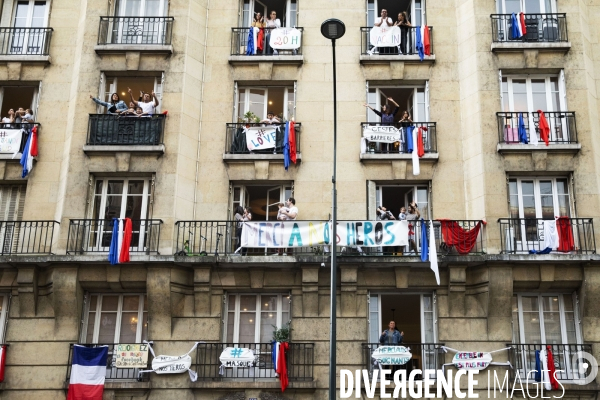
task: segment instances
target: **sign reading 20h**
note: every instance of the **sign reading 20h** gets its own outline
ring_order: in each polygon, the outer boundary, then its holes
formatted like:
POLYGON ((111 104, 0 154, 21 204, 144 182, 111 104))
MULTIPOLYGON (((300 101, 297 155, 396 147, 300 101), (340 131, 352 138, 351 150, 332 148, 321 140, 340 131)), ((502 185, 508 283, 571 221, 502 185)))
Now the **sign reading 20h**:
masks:
POLYGON ((294 28, 276 28, 271 31, 270 42, 269 41, 270 46, 274 49, 281 50, 294 50, 300 48, 301 44, 301 33, 298 29, 294 28))

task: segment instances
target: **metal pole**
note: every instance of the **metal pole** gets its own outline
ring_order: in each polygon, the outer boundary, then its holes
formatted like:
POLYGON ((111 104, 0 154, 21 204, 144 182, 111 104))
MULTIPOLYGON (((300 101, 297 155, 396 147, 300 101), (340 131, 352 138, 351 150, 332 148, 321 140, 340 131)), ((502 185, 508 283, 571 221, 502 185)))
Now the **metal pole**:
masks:
POLYGON ((336 301, 337 287, 336 283, 337 279, 336 250, 337 226, 337 207, 336 184, 336 157, 337 135, 337 109, 336 86, 336 72, 335 39, 332 39, 333 59, 333 115, 334 119, 333 156, 332 196, 332 237, 330 241, 331 245, 331 278, 330 293, 331 297, 330 308, 330 349, 329 372, 329 400, 336 400, 336 301))

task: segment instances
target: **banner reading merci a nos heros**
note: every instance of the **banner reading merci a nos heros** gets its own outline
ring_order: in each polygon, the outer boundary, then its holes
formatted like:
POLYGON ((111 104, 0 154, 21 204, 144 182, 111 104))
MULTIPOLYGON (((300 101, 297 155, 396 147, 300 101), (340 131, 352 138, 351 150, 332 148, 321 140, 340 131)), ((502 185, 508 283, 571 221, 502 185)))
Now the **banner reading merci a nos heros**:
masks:
MULTIPOLYGON (((331 245, 331 224, 326 221, 266 221, 262 222, 245 222, 242 231, 241 247, 260 248, 285 248, 324 245, 331 245)), ((342 221, 337 223, 336 246, 362 246, 367 247, 390 246, 403 246, 408 245, 408 221, 342 221)))

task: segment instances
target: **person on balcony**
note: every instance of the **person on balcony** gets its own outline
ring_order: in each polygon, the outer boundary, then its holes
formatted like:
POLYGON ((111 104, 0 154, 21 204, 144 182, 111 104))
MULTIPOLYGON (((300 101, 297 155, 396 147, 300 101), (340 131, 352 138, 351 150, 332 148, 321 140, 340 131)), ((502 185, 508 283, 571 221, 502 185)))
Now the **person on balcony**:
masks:
POLYGON ((121 112, 120 115, 125 116, 135 116, 136 114, 135 106, 133 102, 130 102, 129 104, 129 108, 124 111, 121 112))
POLYGON ((148 93, 142 92, 142 101, 137 101, 133 99, 132 90, 128 87, 128 92, 132 101, 136 107, 140 106, 145 114, 152 115, 155 113, 155 109, 159 106, 159 101, 156 96, 156 95, 153 89, 150 94, 148 93))
POLYGON ((120 100, 118 93, 112 93, 110 102, 105 102, 97 98, 94 98, 90 93, 90 99, 92 99, 95 103, 100 105, 106 107, 108 114, 119 114, 127 109, 127 105, 124 101, 120 100))
POLYGON ((255 49, 254 54, 260 53, 261 55, 264 51, 264 40, 265 38, 264 33, 264 29, 266 25, 264 18, 260 12, 254 14, 254 18, 251 24, 253 30, 254 40, 254 45, 255 49))
POLYGON ((380 344, 385 345, 398 345, 403 342, 404 332, 399 332, 396 328, 395 321, 390 321, 388 326, 388 330, 383 331, 382 335, 381 335, 379 340, 380 344))
MULTIPOLYGON (((386 9, 382 9, 381 12, 381 17, 379 17, 375 20, 374 25, 374 26, 383 28, 388 27, 392 27, 395 25, 390 17, 388 17, 388 13, 386 9)), ((389 54, 393 53, 394 48, 390 47, 381 47, 381 54, 389 54)))
POLYGON ((2 119, 3 127, 7 129, 11 128, 14 126, 12 125, 15 121, 15 114, 14 109, 9 109, 8 112, 8 117, 3 117, 2 119))
POLYGON ((407 50, 408 32, 410 27, 412 27, 407 15, 406 10, 398 14, 398 21, 394 22, 394 26, 399 26, 401 33, 401 37, 400 50, 403 55, 407 54, 407 50))
MULTIPOLYGON (((243 228, 244 218, 244 208, 238 205, 235 210, 234 221, 235 219, 236 227, 236 236, 238 249, 236 249, 236 253, 241 247, 241 237, 243 228)), ((242 251, 243 253, 243 248, 242 251)))
MULTIPOLYGON (((414 255, 418 255, 418 249, 415 240, 415 231, 417 223, 420 217, 420 213, 417 205, 414 201, 408 205, 408 211, 406 215, 406 219, 409 223, 409 254, 414 250, 414 255)), ((426 229, 423 226, 422 229, 426 229)))
MULTIPOLYGON (((388 97, 387 99, 396 106, 393 112, 392 112, 390 107, 386 103, 382 107, 382 112, 376 110, 367 104, 363 105, 371 110, 381 118, 381 125, 394 125, 394 121, 395 117, 399 110, 399 105, 394 101, 392 97, 388 97)), ((389 145, 386 144, 382 147, 382 151, 389 152, 389 145)))
POLYGON ((274 50, 270 45, 271 32, 273 29, 280 28, 281 24, 280 20, 276 16, 276 11, 271 11, 270 15, 266 22, 267 33, 266 38, 266 54, 270 55, 272 54, 276 55, 278 54, 277 50, 274 50))
POLYGON ((281 123, 281 121, 277 116, 276 117, 272 111, 268 111, 267 113, 267 117, 264 119, 260 121, 260 123, 271 124, 281 123))

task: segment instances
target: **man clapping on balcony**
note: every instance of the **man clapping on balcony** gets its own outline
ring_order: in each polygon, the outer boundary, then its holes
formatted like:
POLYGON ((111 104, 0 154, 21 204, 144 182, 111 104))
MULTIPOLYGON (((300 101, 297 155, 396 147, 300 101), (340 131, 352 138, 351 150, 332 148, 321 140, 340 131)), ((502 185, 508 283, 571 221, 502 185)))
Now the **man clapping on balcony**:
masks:
POLYGON ((142 92, 142 100, 138 101, 134 100, 132 93, 132 89, 128 88, 128 92, 132 101, 136 107, 141 107, 144 114, 151 115, 155 114, 155 110, 159 105, 159 101, 156 96, 156 95, 153 89, 150 94, 142 92))

